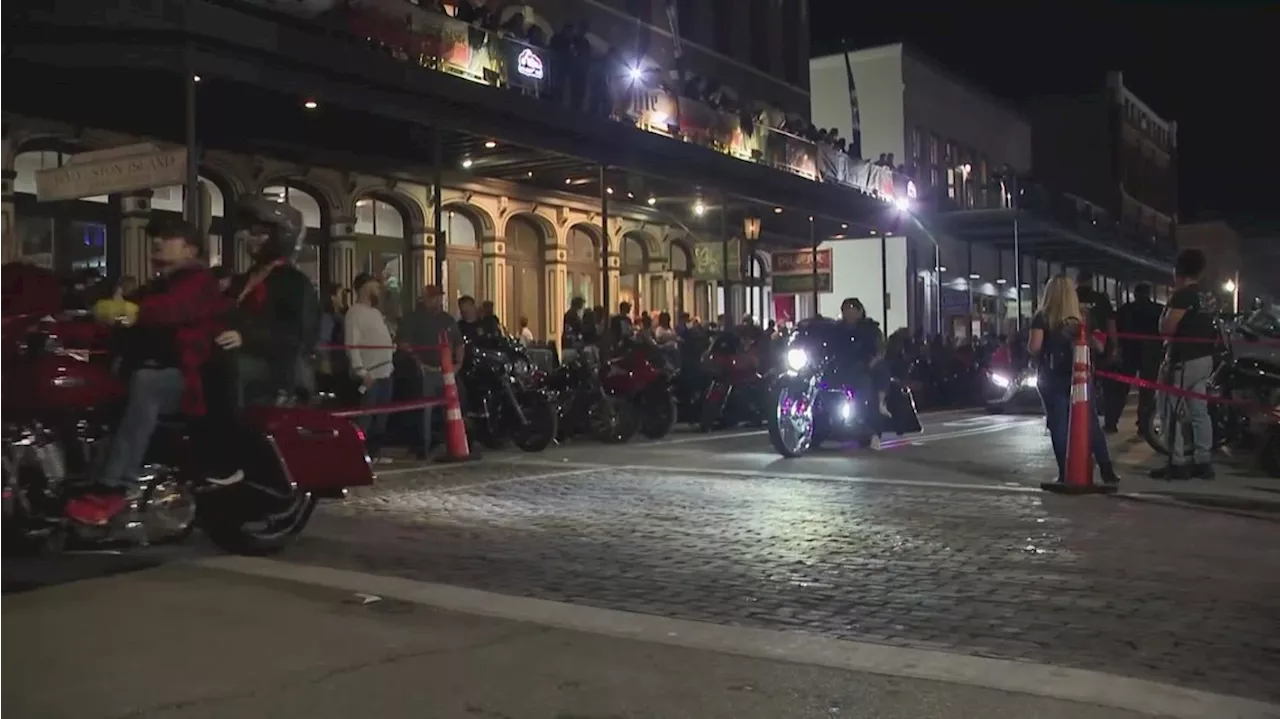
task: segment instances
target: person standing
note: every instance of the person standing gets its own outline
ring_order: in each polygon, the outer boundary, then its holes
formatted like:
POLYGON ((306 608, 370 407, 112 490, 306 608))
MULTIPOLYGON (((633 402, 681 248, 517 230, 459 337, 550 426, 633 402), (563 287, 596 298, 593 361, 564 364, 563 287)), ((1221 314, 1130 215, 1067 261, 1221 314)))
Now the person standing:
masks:
MULTIPOLYGON (((1028 349, 1037 370, 1037 387, 1045 409, 1046 421, 1058 467, 1058 483, 1064 482, 1070 418, 1075 346, 1084 314, 1071 279, 1065 275, 1057 275, 1046 284, 1039 311, 1032 320, 1028 343, 1028 349)), ((1119 480, 1110 457, 1106 439, 1098 420, 1095 397, 1089 392, 1090 447, 1104 483, 1116 484, 1119 480)))
MULTIPOLYGON (((1157 339, 1163 306, 1153 301, 1150 284, 1141 283, 1133 287, 1134 299, 1120 307, 1117 312, 1116 323, 1121 336, 1119 341, 1122 372, 1127 375, 1151 382, 1157 381, 1161 359, 1161 346, 1157 339), (1146 339, 1140 339, 1136 337, 1145 335, 1146 339)), ((1113 395, 1108 395, 1105 413, 1105 426, 1116 428, 1123 412, 1131 386, 1126 383, 1119 383, 1122 387, 1113 395)), ((1154 390, 1147 388, 1139 388, 1138 413, 1137 425, 1140 432, 1148 426, 1155 411, 1154 390)))
MULTIPOLYGON (((393 368, 393 347, 391 335, 384 317, 377 306, 381 286, 377 279, 363 272, 352 280, 355 300, 347 311, 343 322, 344 342, 352 376, 361 383, 361 408, 374 408, 387 405, 391 402, 393 394, 392 372, 393 368)), ((357 423, 365 433, 369 456, 377 461, 386 433, 388 414, 384 412, 359 416, 357 423)))
MULTIPOLYGON (((401 350, 412 354, 420 371, 420 382, 415 382, 418 396, 424 399, 440 398, 444 390, 442 367, 442 352, 451 353, 455 371, 461 368, 465 354, 464 340, 457 320, 445 310, 444 290, 437 285, 426 285, 422 298, 400 324, 397 343, 401 350), (446 339, 448 347, 440 347, 442 338, 446 339)), ((422 446, 415 450, 420 458, 427 458, 431 448, 431 426, 435 408, 428 407, 423 414, 422 446)), ((466 389, 462 381, 456 384, 462 406, 466 408, 466 389)))
MULTIPOLYGON (((1106 339, 1102 347, 1092 352, 1092 366, 1096 368, 1116 364, 1118 360, 1117 327, 1113 306, 1109 297, 1093 287, 1094 275, 1088 271, 1079 271, 1076 280, 1076 293, 1088 332, 1104 331, 1106 339)), ((1124 390, 1120 383, 1109 379, 1098 379, 1093 383, 1099 392, 1098 408, 1105 408, 1109 398, 1124 390)), ((1113 425, 1106 425, 1103 430, 1111 434, 1117 431, 1113 425)))
MULTIPOLYGON (((1175 290, 1160 318, 1160 334, 1168 338, 1160 382, 1194 393, 1204 394, 1213 371, 1217 332, 1209 303, 1199 283, 1206 266, 1206 257, 1199 249, 1187 249, 1178 254, 1175 264, 1175 290)), ((1206 399, 1174 396, 1165 393, 1159 408, 1169 451, 1168 463, 1151 471, 1150 476, 1157 479, 1182 480, 1193 478, 1213 479, 1215 474, 1211 461, 1213 427, 1206 399), (1187 452, 1182 423, 1183 416, 1191 428, 1192 442, 1191 453, 1187 452)))

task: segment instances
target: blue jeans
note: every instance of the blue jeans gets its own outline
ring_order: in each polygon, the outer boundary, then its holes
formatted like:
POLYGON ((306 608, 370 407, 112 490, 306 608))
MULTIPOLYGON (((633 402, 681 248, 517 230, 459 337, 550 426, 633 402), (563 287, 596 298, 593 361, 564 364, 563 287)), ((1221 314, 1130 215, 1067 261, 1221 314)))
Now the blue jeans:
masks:
MULTIPOLYGON (((385 439, 386 430, 389 414, 384 412, 359 416, 356 423, 366 435, 366 445, 370 456, 376 458, 385 439)), ((366 389, 361 398, 361 408, 369 408, 388 405, 392 400, 393 394, 393 382, 391 377, 374 379, 372 384, 366 389)))
POLYGON ((161 414, 173 414, 180 411, 184 385, 182 372, 177 368, 154 369, 143 368, 134 372, 130 381, 127 407, 109 447, 107 457, 98 481, 105 486, 123 487, 136 480, 161 414))
MULTIPOLYGON (((1199 464, 1210 464, 1213 436, 1213 427, 1207 400, 1179 397, 1163 393, 1160 411, 1166 434, 1169 438, 1170 464, 1183 465, 1189 461, 1199 464), (1184 421, 1191 426, 1192 453, 1186 453, 1182 426, 1184 421), (1185 418, 1180 416, 1183 408, 1185 412, 1185 418)), ((1201 357, 1184 362, 1170 369, 1164 380, 1189 391, 1204 394, 1214 369, 1212 357, 1201 357)))
MULTIPOLYGON (((1046 424, 1049 431, 1059 472, 1059 482, 1065 478, 1066 457, 1071 410, 1070 384, 1063 382, 1047 382, 1041 375, 1038 385, 1046 416, 1046 424)), ((1090 445, 1094 460, 1101 466, 1111 466, 1111 461, 1105 435, 1100 425, 1095 398, 1091 391, 1089 398, 1090 445)))

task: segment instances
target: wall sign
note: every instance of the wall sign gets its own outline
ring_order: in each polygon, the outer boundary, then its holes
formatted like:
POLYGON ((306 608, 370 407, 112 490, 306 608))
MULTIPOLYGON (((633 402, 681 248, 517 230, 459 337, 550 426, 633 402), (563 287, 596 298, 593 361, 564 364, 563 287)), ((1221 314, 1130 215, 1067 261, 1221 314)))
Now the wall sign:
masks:
POLYGON ((531 48, 524 48, 519 54, 517 60, 517 72, 523 76, 535 80, 542 80, 545 74, 543 61, 531 48))

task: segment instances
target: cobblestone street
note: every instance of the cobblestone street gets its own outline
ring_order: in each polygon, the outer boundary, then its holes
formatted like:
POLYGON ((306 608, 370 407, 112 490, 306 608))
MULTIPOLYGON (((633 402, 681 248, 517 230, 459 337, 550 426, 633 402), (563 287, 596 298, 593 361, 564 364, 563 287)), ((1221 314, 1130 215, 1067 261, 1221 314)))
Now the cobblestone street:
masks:
MULTIPOLYGON (((905 480, 869 481, 718 470, 524 465, 403 472, 323 513, 285 559, 452 584, 524 596, 732 625, 792 629, 836 637, 1084 668, 1255 698, 1280 700, 1280 529, 1272 522, 1098 497, 1060 498, 999 481, 944 487, 943 475, 920 474, 920 485, 905 480)), ((931 450, 931 460, 944 461, 941 447, 931 450)))

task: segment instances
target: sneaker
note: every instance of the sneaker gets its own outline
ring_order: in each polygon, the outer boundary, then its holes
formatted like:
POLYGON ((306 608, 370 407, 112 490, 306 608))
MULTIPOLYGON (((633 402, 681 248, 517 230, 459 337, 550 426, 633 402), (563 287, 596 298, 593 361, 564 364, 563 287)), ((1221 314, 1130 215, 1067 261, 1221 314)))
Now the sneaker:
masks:
POLYGON ((1155 468, 1148 473, 1149 478, 1168 480, 1185 480, 1190 478, 1190 472, 1186 466, 1178 465, 1165 465, 1167 466, 1155 468))
POLYGON ((1214 480, 1216 476, 1213 465, 1209 463, 1197 463, 1191 468, 1190 476, 1197 479, 1208 480, 1214 480))
POLYGON ((87 494, 70 499, 64 509, 66 517, 79 523, 94 526, 106 525, 113 517, 125 508, 127 503, 123 495, 115 494, 87 494))
POLYGON ((230 486, 243 480, 245 476, 243 470, 238 469, 233 472, 224 476, 216 476, 221 473, 216 473, 210 476, 206 477, 206 481, 211 484, 218 486, 230 486))

